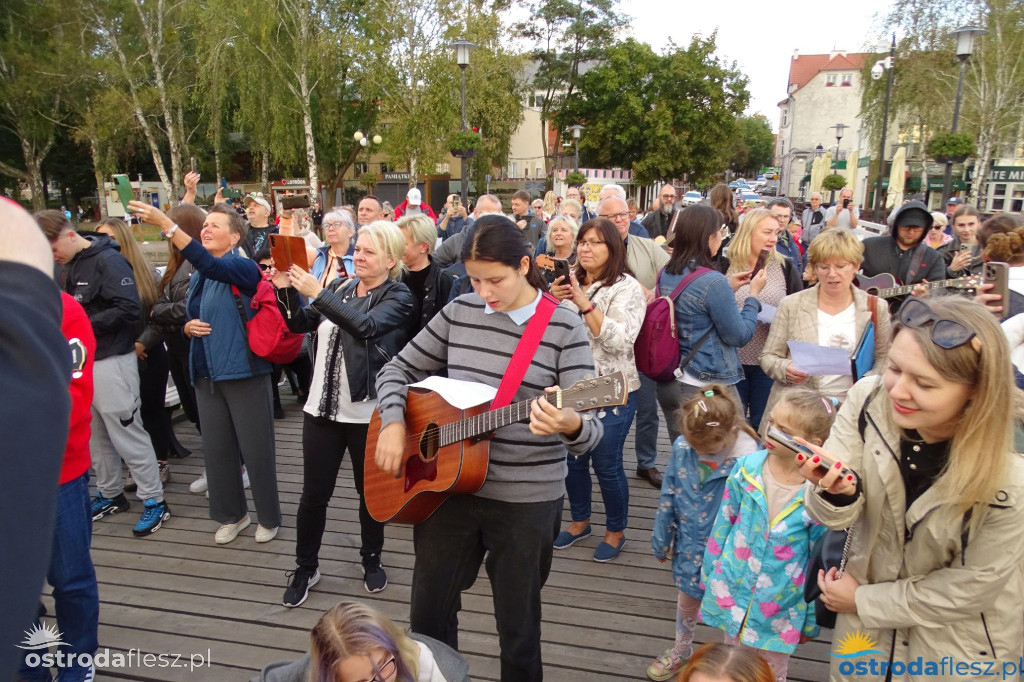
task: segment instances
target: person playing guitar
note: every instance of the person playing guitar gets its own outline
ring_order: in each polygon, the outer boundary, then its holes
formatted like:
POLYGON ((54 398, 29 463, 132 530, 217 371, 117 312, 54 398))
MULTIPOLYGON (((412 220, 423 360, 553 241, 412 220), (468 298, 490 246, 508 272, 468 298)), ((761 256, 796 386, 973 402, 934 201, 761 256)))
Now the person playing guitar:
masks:
MULTIPOLYGON (((586 419, 570 407, 557 408, 542 397, 530 402, 529 423, 515 423, 496 429, 490 441, 490 460, 483 486, 475 493, 450 495, 430 517, 414 526, 415 559, 410 610, 411 630, 458 648, 458 620, 462 592, 473 585, 484 557, 492 591, 501 652, 501 681, 543 679, 540 640, 541 592, 550 571, 554 542, 560 526, 565 489, 566 453, 580 455, 595 447, 603 433, 599 419, 586 419)), ((531 259, 532 247, 515 224, 502 215, 480 217, 471 238, 463 245, 462 257, 475 292, 454 299, 378 374, 377 382, 378 408, 382 424, 374 454, 377 467, 395 476, 405 475, 407 385, 447 369, 448 378, 498 386, 516 361, 513 356, 529 334, 530 319, 551 316, 536 349, 513 398, 519 402, 554 386, 568 386, 594 372, 593 359, 581 317, 543 293, 548 287, 531 259)))

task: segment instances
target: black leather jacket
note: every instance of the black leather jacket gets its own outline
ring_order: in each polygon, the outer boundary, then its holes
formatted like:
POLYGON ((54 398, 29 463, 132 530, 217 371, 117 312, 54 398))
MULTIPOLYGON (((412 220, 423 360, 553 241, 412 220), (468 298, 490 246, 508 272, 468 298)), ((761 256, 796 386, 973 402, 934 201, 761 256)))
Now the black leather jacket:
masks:
POLYGON ((456 280, 455 274, 443 270, 432 258, 426 275, 424 297, 419 301, 414 300, 415 306, 414 312, 417 316, 417 322, 411 333, 410 339, 424 328, 427 324, 448 302, 452 287, 456 280))
POLYGON ((190 278, 195 270, 186 259, 177 270, 168 284, 161 290, 157 302, 153 305, 150 317, 151 323, 139 339, 147 348, 151 347, 149 343, 153 336, 162 336, 166 342, 169 350, 173 352, 188 352, 189 340, 183 333, 183 327, 186 321, 186 303, 190 278))
POLYGON ((297 291, 290 287, 284 290, 288 294, 283 302, 278 296, 278 304, 290 331, 299 333, 316 331, 323 317, 337 325, 341 332, 342 349, 352 402, 376 398, 376 375, 402 348, 411 337, 416 324, 413 297, 405 284, 389 279, 360 298, 355 295, 358 279, 345 280, 338 278, 331 283, 304 309, 297 291))

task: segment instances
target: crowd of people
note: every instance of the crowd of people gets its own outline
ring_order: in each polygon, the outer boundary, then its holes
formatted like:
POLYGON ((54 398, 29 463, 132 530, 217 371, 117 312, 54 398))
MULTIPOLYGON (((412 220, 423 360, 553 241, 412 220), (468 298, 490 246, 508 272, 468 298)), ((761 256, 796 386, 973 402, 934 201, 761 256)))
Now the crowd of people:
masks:
MULTIPOLYGON (((476 493, 451 495, 413 531, 415 557, 407 634, 370 608, 345 602, 328 611, 313 630, 307 657, 267 668, 260 679, 401 680, 468 680, 467 666, 458 653, 461 598, 484 566, 491 583, 503 681, 542 679, 541 596, 555 550, 576 553, 592 533, 592 469, 603 501, 605 531, 591 551, 594 562, 617 561, 629 535, 630 497, 623 452, 629 431, 635 432, 636 476, 660 492, 650 544, 656 561, 670 562, 678 593, 674 643, 645 670, 650 679, 786 680, 790 656, 834 616, 835 637, 869 636, 897 680, 915 659, 1016 662, 1024 646, 1024 504, 1024 459, 1017 453, 1024 441, 1024 220, 1004 213, 984 220, 975 208, 957 203, 948 217, 912 200, 892 212, 888 234, 859 239, 859 213, 846 192, 828 209, 816 193, 799 217, 786 197, 738 212, 728 186, 715 186, 702 204, 679 207, 672 185, 661 187, 658 206, 637 223, 637 206, 617 184, 604 185, 592 212, 574 186, 565 197, 513 194, 508 216, 499 196, 483 195, 470 207, 451 194, 437 216, 415 187, 394 209, 372 194, 321 215, 322 242, 301 213, 280 212, 258 193, 245 197, 246 219, 218 197, 206 211, 192 203, 198 175, 188 175, 184 202, 167 211, 135 201, 128 207, 168 240, 169 262, 162 275, 150 268, 125 222, 108 218, 93 232, 78 232, 60 211, 40 211, 34 221, 51 247, 72 358, 70 427, 56 507, 71 520, 57 525, 50 571, 59 627, 73 651, 90 654, 97 647, 98 595, 88 548, 92 522, 130 510, 129 491, 143 503, 133 534, 147 536, 174 522, 163 492, 173 458, 191 454, 177 441, 162 400, 169 376, 204 446, 204 475, 189 490, 208 495, 215 544, 231 544, 251 523, 246 487, 257 515, 256 543, 273 542, 282 523, 274 428, 281 411, 277 379, 289 374, 302 407, 302 490, 296 518, 295 562, 281 604, 298 607, 321 578, 320 548, 343 456, 349 452, 358 500, 363 586, 369 594, 387 589, 383 524, 369 513, 363 476, 367 465, 398 477, 406 464, 408 385, 435 376, 487 385, 512 402, 530 401, 529 417, 491 432, 486 480, 476 493), (649 303, 671 298, 675 333, 663 336, 680 358, 671 378, 646 376, 633 353, 649 303), (622 407, 585 415, 544 397, 546 390, 617 371, 624 379, 622 407), (304 343, 297 359, 277 365, 252 351, 250 321, 260 302, 304 343), (991 285, 945 288, 942 281, 977 276, 988 262, 1007 264, 1008 301, 991 285), (278 269, 269 246, 273 233, 303 237, 307 249, 289 269, 278 269), (899 299, 860 289, 858 277, 877 274, 916 287, 899 299), (698 621, 722 630, 726 645, 693 646, 698 621), (832 536, 846 539, 841 560, 811 569, 832 536), (365 447, 374 415, 381 422, 374 452, 365 447), (662 424, 672 452, 657 451, 662 424)), ((841 659, 832 659, 831 680, 854 679, 841 659)), ((49 672, 22 666, 24 679, 48 679, 49 672)), ((84 667, 65 679, 89 679, 84 667)))

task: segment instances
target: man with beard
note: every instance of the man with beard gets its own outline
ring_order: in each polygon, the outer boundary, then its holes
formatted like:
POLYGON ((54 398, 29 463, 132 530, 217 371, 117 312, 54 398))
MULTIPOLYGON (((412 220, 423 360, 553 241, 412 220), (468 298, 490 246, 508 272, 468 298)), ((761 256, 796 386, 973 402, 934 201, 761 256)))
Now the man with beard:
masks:
MULTIPOLYGON (((932 216, 923 202, 910 201, 899 208, 892 217, 891 234, 868 238, 864 242, 864 259, 862 267, 863 274, 870 277, 884 273, 892 274, 902 284, 915 284, 927 281, 938 281, 944 279, 946 264, 941 254, 923 243, 924 238, 933 223, 932 216)), ((890 303, 891 309, 896 310, 898 305, 890 303)))
POLYGON ((673 215, 676 198, 676 190, 671 184, 665 184, 661 189, 659 196, 660 205, 659 209, 648 213, 641 222, 648 232, 651 239, 656 239, 659 235, 666 238, 673 215))
POLYGON ((246 236, 241 244, 241 248, 248 258, 253 259, 256 253, 260 251, 265 245, 269 245, 269 234, 278 232, 277 226, 269 225, 269 218, 272 211, 270 203, 266 200, 261 192, 247 194, 244 200, 247 218, 250 226, 246 236))

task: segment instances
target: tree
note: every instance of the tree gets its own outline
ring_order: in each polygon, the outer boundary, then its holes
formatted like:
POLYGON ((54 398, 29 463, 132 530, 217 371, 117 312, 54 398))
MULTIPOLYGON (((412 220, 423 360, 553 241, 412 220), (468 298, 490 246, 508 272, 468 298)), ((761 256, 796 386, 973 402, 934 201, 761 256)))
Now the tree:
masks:
POLYGON ((733 149, 733 155, 729 165, 732 170, 741 175, 754 175, 772 163, 774 156, 774 138, 769 120, 763 114, 755 114, 751 116, 742 116, 738 122, 740 135, 735 138, 733 149))
POLYGON ((733 141, 739 135, 738 118, 749 101, 745 78, 732 66, 723 65, 714 55, 715 38, 695 37, 685 50, 672 44, 664 55, 657 55, 650 46, 630 39, 609 48, 605 60, 582 76, 579 90, 567 99, 555 122, 562 129, 575 122, 587 125, 587 134, 580 141, 581 162, 599 166, 631 167, 640 184, 686 177, 692 182, 707 181, 726 166, 733 150, 733 141))
POLYGON ((546 153, 549 147, 547 125, 558 111, 563 100, 572 97, 579 87, 583 67, 588 63, 604 58, 606 46, 613 44, 619 33, 628 23, 627 18, 619 11, 618 0, 533 0, 527 4, 530 19, 515 25, 514 32, 520 37, 535 43, 531 55, 535 69, 530 89, 540 101, 542 130, 542 146, 545 151, 546 169, 550 172, 553 159, 546 153))

